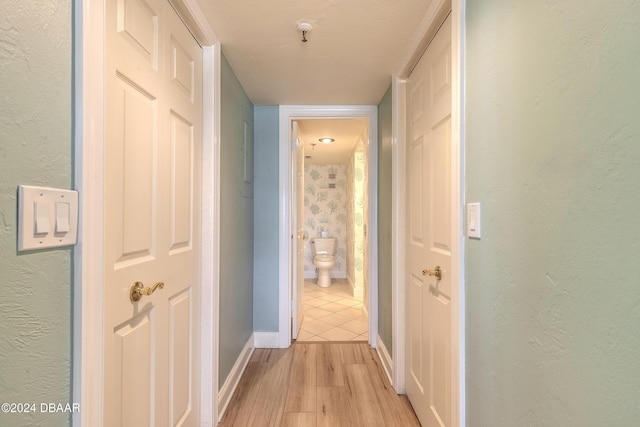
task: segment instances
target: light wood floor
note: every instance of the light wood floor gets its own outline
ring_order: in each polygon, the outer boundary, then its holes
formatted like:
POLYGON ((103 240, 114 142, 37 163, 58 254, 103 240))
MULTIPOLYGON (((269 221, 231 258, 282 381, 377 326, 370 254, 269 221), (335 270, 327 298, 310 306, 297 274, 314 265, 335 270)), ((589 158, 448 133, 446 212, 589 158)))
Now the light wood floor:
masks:
POLYGON ((420 425, 406 396, 397 395, 390 385, 375 351, 365 343, 296 343, 288 349, 256 349, 219 426, 248 427, 278 426, 323 427, 355 426, 370 427, 408 427, 420 425))

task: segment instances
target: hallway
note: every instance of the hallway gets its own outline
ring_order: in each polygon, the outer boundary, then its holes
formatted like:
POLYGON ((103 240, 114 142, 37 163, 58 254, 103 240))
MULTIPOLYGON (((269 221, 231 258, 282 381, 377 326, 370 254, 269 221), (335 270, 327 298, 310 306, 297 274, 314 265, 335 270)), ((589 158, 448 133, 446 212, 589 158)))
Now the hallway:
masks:
POLYGON ((225 427, 270 426, 337 427, 341 426, 384 427, 407 427, 420 426, 406 397, 397 395, 390 385, 375 351, 364 343, 297 343, 286 349, 256 349, 239 384, 220 425, 225 427))

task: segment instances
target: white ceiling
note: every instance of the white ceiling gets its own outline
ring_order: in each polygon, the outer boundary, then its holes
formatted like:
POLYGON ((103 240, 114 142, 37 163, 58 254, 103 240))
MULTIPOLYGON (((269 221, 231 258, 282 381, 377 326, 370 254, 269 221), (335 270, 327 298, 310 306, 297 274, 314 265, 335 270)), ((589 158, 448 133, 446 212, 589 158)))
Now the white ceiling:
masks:
POLYGON ((368 119, 306 119, 304 120, 298 120, 298 137, 303 144, 305 157, 305 164, 346 164, 362 137, 366 139, 368 131, 368 119), (324 144, 317 140, 323 137, 329 137, 336 140, 329 144, 324 144))
POLYGON ((433 0, 197 0, 221 44, 223 52, 254 105, 377 105, 390 84, 392 73, 399 72, 415 47, 415 36, 433 0), (308 43, 301 43, 302 34, 297 29, 298 22, 309 22, 313 28, 307 35, 308 43))

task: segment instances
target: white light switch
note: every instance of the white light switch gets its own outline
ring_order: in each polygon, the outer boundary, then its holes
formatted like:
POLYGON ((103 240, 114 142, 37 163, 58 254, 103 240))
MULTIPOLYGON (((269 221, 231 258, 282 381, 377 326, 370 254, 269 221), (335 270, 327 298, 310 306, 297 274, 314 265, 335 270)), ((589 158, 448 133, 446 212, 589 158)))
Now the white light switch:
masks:
POLYGON ((70 203, 55 202, 55 209, 56 227, 55 232, 60 234, 63 233, 68 233, 70 230, 70 203))
POLYGON ((48 205, 45 201, 36 201, 34 206, 35 214, 34 212, 35 217, 34 219, 35 221, 34 234, 39 235, 45 235, 49 233, 50 229, 48 205))
POLYGON ((480 203, 469 203, 467 206, 467 234, 469 238, 474 238, 481 239, 480 207, 480 203))
POLYGON ((78 210, 78 191, 20 185, 18 189, 18 251, 30 250, 72 245, 76 244, 77 238, 78 210))

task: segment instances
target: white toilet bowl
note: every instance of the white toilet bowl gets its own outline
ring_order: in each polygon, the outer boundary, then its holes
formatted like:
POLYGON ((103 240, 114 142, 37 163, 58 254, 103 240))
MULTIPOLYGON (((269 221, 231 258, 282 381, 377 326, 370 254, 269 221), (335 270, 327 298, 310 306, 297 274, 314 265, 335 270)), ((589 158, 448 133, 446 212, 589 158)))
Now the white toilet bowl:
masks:
POLYGON ((336 263, 335 255, 336 247, 336 238, 314 238, 311 242, 313 257, 313 263, 318 272, 317 285, 325 288, 331 286, 331 277, 330 272, 336 263))

